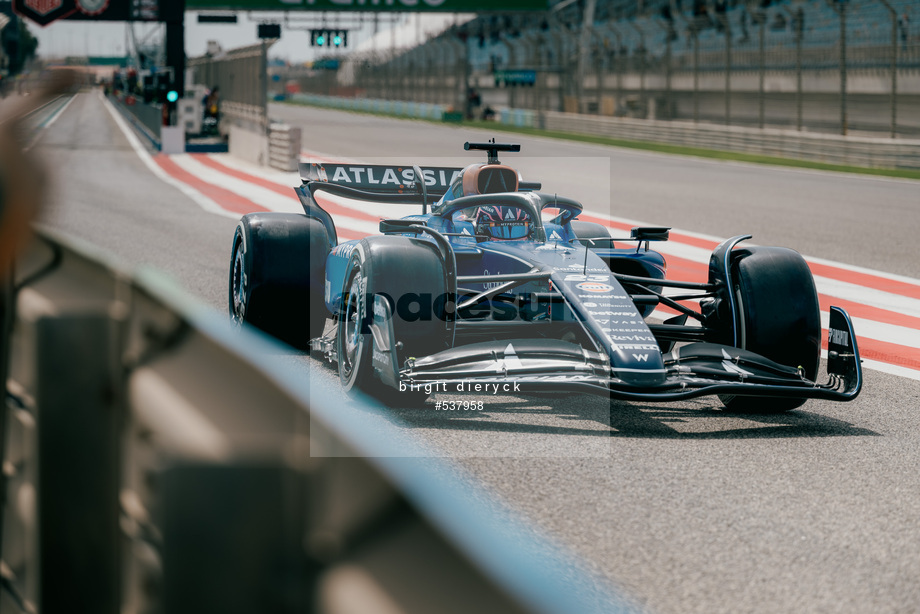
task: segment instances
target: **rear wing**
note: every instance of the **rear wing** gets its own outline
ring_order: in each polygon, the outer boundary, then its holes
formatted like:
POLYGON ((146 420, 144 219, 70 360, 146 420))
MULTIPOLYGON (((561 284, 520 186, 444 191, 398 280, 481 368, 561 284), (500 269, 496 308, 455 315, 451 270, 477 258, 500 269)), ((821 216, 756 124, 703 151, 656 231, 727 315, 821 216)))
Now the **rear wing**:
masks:
POLYGON ((462 172, 463 168, 447 167, 421 167, 409 165, 381 165, 326 163, 303 163, 298 164, 303 183, 324 183, 353 189, 373 195, 415 195, 424 193, 430 198, 438 198, 445 193, 454 179, 462 172), (424 179, 424 187, 416 183, 417 170, 424 179))

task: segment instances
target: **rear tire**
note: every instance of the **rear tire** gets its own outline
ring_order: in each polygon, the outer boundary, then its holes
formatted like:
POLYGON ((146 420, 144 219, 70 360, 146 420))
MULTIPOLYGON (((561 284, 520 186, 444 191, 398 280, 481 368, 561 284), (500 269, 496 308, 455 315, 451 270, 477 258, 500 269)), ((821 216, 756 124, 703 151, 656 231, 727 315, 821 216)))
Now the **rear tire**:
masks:
POLYGON ((349 266, 338 324, 336 344, 340 380, 347 393, 355 390, 365 393, 390 406, 417 406, 423 404, 428 394, 416 391, 398 391, 381 382, 372 366, 373 339, 368 329, 361 323, 371 323, 374 296, 381 295, 388 301, 393 317, 394 341, 403 345, 397 349, 397 365, 401 366, 406 359, 428 355, 449 348, 448 331, 443 310, 444 302, 436 299, 446 294, 445 268, 439 253, 430 243, 406 237, 385 236, 364 239, 354 251, 349 266), (419 296, 417 303, 405 306, 413 294, 419 296))
POLYGON ((243 216, 236 229, 231 257, 228 300, 231 319, 236 324, 248 323, 293 346, 304 349, 309 341, 322 333, 327 314, 324 302, 324 282, 325 262, 330 246, 325 228, 318 221, 300 214, 260 213, 243 216))
MULTIPOLYGON (((742 311, 742 325, 739 334, 739 347, 752 351, 781 364, 802 369, 806 377, 811 380, 816 379, 820 357, 821 329, 819 303, 813 278, 807 264, 800 254, 791 249, 776 247, 753 247, 733 251, 732 289, 742 311)), ((755 413, 779 413, 794 409, 802 405, 807 399, 793 398, 720 395, 720 401, 731 411, 755 413)))

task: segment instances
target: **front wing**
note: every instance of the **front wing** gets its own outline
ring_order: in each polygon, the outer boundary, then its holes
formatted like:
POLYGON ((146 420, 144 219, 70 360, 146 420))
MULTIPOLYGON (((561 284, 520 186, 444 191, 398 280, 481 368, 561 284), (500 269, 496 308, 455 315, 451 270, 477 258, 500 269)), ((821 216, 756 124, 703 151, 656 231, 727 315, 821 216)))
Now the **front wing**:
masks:
POLYGON ((522 392, 571 390, 619 399, 666 402, 719 394, 766 397, 814 398, 848 402, 858 395, 862 384, 860 358, 851 320, 843 309, 831 306, 827 366, 829 379, 823 384, 808 380, 801 370, 781 365, 754 353, 732 347, 708 343, 696 343, 683 346, 663 356, 665 379, 661 381, 661 369, 648 369, 651 385, 641 385, 641 369, 629 369, 628 383, 605 355, 585 349, 579 345, 558 340, 528 339, 470 344, 446 350, 430 356, 408 360, 401 368, 395 362, 396 353, 389 304, 377 296, 371 330, 373 340, 372 365, 384 384, 401 390, 414 389, 465 392, 508 390, 507 383, 522 392))

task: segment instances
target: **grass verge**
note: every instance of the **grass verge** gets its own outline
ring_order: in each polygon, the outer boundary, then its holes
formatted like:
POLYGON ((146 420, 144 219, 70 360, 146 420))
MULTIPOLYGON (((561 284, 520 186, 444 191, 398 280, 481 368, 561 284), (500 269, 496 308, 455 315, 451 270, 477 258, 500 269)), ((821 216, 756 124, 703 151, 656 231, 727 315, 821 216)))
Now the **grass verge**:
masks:
POLYGON ((543 137, 662 153, 699 157, 712 159, 737 161, 768 165, 908 179, 920 180, 920 170, 863 167, 745 153, 692 147, 653 142, 627 140, 602 136, 543 130, 535 128, 513 126, 495 122, 479 121, 465 121, 458 124, 441 122, 436 120, 407 118, 379 112, 337 109, 298 102, 285 102, 284 104, 315 107, 373 116, 424 122, 448 126, 461 126, 486 130, 543 137))

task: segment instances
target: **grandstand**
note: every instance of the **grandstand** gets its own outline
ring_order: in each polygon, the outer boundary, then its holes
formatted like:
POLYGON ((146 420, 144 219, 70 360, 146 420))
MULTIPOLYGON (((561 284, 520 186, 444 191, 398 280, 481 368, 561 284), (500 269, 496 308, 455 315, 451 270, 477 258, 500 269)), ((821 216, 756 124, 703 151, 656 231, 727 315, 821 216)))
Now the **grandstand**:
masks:
POLYGON ((589 0, 557 0, 543 13, 485 14, 453 26, 414 48, 354 56, 348 86, 371 97, 461 105, 470 88, 477 89, 487 106, 677 119, 757 125, 790 126, 805 123, 805 129, 832 131, 849 126, 870 132, 884 132, 892 98, 902 108, 899 132, 920 135, 920 3, 916 0, 605 0, 596 0, 591 23, 585 24, 589 0), (536 72, 534 88, 503 88, 496 71, 525 70, 536 72), (843 106, 843 119, 835 118, 834 108, 843 106), (795 106, 805 107, 797 121, 795 106))

